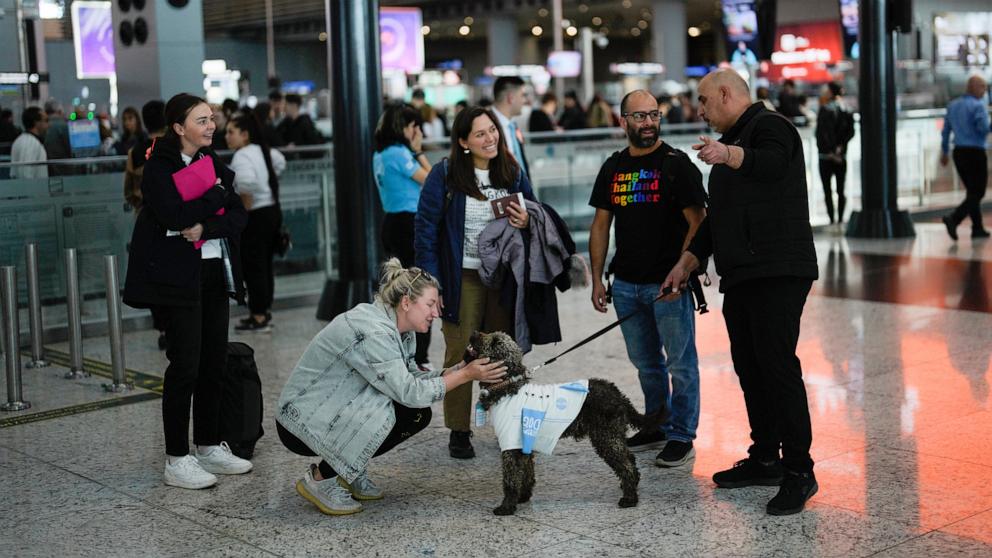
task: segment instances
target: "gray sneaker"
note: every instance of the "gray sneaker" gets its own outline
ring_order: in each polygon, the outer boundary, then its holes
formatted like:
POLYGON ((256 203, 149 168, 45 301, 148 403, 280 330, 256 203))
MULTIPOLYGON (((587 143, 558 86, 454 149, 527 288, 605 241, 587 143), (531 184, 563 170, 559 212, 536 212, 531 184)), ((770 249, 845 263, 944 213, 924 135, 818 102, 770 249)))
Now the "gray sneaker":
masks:
POLYGON ((367 476, 367 471, 363 471, 355 480, 354 482, 350 484, 339 475, 337 478, 340 485, 349 491, 354 498, 361 501, 378 500, 384 497, 383 491, 367 476))
POLYGON ((299 494, 312 503, 324 514, 333 515, 346 515, 361 512, 363 508, 360 502, 353 499, 351 493, 337 482, 335 478, 318 481, 313 478, 317 467, 311 464, 304 477, 296 482, 296 489, 299 494))

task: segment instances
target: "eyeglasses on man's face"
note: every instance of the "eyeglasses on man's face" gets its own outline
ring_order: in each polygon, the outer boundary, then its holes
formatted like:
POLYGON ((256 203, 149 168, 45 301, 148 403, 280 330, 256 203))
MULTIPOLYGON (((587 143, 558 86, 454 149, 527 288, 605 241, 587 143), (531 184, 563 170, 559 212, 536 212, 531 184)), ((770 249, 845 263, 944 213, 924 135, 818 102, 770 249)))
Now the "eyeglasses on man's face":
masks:
POLYGON ((625 113, 622 116, 629 118, 638 123, 644 122, 649 117, 655 121, 660 121, 661 115, 660 111, 654 110, 656 111, 645 112, 641 111, 625 113))

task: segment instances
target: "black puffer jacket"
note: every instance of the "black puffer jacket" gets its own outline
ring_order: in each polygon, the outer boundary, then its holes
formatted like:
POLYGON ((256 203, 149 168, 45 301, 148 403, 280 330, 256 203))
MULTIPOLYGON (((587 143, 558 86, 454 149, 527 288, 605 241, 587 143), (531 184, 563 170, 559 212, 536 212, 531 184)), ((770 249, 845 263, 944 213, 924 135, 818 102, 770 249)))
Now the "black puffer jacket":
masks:
POLYGON ((717 273, 721 276, 720 290, 724 292, 734 286, 750 279, 787 276, 814 279, 818 278, 818 268, 808 210, 807 187, 802 143, 794 126, 782 116, 757 103, 749 108, 720 140, 724 144, 742 147, 745 154, 741 167, 735 170, 725 165, 714 165, 709 178, 709 205, 707 215, 688 249, 700 259, 713 255, 717 273))
POLYGON ((183 202, 171 175, 185 167, 175 143, 159 139, 145 166, 141 187, 143 197, 143 208, 136 221, 129 249, 129 258, 123 301, 131 307, 144 308, 155 305, 188 306, 195 304, 200 298, 201 252, 181 236, 166 236, 168 230, 179 231, 199 223, 203 225, 203 240, 226 238, 230 249, 230 257, 236 292, 233 297, 243 305, 245 292, 240 262, 240 237, 247 221, 247 212, 234 188, 234 172, 221 162, 214 152, 206 147, 193 157, 211 156, 222 185, 210 189, 199 199, 183 202), (226 209, 224 215, 214 215, 222 207, 226 209))

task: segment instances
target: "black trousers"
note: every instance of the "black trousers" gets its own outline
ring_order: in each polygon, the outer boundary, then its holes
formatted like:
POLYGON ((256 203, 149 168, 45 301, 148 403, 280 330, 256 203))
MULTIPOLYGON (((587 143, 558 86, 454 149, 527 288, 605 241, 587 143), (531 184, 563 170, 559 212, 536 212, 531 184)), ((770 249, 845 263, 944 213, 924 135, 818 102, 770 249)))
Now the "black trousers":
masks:
POLYGON ((231 383, 227 377, 226 363, 229 319, 229 307, 221 259, 202 260, 200 301, 194 306, 160 306, 155 310, 164 320, 168 346, 166 353, 169 363, 165 373, 162 403, 163 422, 167 455, 182 456, 189 454, 190 401, 193 405, 193 440, 196 445, 218 445, 221 440, 220 430, 221 406, 231 383))
MULTIPOLYGON (((432 415, 431 408, 415 409, 406 407, 394 401, 395 424, 373 456, 374 457, 384 454, 400 443, 426 428, 430 422, 432 415)), ((297 455, 306 456, 318 456, 315 452, 301 440, 277 422, 277 430, 280 440, 286 448, 297 455)), ((322 459, 318 467, 323 478, 328 479, 337 475, 336 471, 324 460, 322 459)))
POLYGON ((819 158, 819 171, 825 199, 825 203, 830 221, 830 223, 835 223, 835 218, 831 182, 831 177, 836 177, 837 207, 836 221, 841 222, 843 221, 846 202, 845 192, 846 160, 834 161, 834 160, 819 158))
POLYGON ((812 471, 813 463, 809 453, 812 434, 807 400, 800 362, 796 354, 802 311, 813 281, 792 277, 754 279, 733 287, 724 294, 723 311, 729 335, 733 363, 743 391, 753 443, 748 451, 751 456, 763 461, 778 460, 780 450, 783 464, 789 470, 802 473, 812 471))
MULTIPOLYGON (((393 256, 397 257, 406 269, 415 265, 414 232, 415 213, 409 212, 385 213, 381 233, 384 250, 387 257, 393 256)), ((415 357, 415 363, 420 364, 428 362, 428 352, 431 336, 429 331, 425 333, 416 333, 417 346, 415 357)))
POLYGON ((275 205, 250 211, 246 226, 242 234, 240 247, 243 273, 248 295, 248 305, 252 314, 263 315, 271 309, 274 292, 273 258, 275 236, 282 223, 282 214, 279 206, 275 205))
POLYGON ((978 148, 957 147, 953 150, 952 157, 958 173, 965 186, 966 192, 965 200, 953 211, 952 218, 955 224, 961 223, 966 217, 970 217, 973 231, 979 231, 984 230, 980 205, 985 194, 988 180, 988 162, 985 150, 978 148))

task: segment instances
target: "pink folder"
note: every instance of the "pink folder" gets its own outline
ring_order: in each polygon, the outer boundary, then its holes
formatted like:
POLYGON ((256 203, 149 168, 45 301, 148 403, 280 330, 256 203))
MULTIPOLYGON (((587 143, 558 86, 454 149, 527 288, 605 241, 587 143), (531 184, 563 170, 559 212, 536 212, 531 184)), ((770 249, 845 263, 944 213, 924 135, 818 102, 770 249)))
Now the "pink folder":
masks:
MULTIPOLYGON (((177 190, 184 202, 200 198, 205 193, 215 185, 217 178, 211 156, 204 156, 181 170, 172 174, 177 190)), ((194 247, 199 250, 206 241, 200 240, 194 243, 194 247)), ((222 206, 215 215, 222 215, 226 212, 222 206)))

